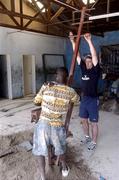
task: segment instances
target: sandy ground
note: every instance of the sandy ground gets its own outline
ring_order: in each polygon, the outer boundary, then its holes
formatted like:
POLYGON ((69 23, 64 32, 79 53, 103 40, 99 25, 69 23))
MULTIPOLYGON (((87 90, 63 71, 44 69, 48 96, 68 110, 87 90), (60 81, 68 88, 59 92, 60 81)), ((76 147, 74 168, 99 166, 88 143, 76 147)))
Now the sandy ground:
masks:
MULTIPOLYGON (((10 154, 4 157, 2 157, 2 161, 0 165, 0 180, 40 180, 39 175, 35 160, 31 153, 31 152, 30 152, 23 151, 11 154, 10 154)), ((70 168, 71 169, 70 172, 69 176, 66 178, 63 179, 67 180, 90 180, 95 180, 91 174, 91 173, 87 165, 85 165, 82 159, 75 159, 75 151, 74 147, 70 147, 67 154, 67 161, 70 168)), ((62 178, 59 166, 52 166, 47 173, 47 180, 61 180, 64 178, 62 178)))
MULTIPOLYGON (((101 175, 107 180, 119 180, 118 170, 119 164, 119 158, 118 154, 119 150, 119 143, 118 139, 119 135, 119 116, 111 112, 100 111, 100 116, 99 127, 100 131, 98 141, 97 149, 93 153, 88 151, 86 147, 80 144, 80 140, 83 135, 81 124, 78 115, 78 105, 74 109, 70 125, 70 129, 73 134, 73 138, 71 137, 67 139, 67 161, 70 167, 70 173, 68 177, 64 179, 69 180, 93 180, 97 179, 99 180, 101 175)), ((30 113, 34 106, 32 103, 32 98, 28 97, 23 99, 11 101, 12 100, 5 100, 0 102, 0 164, 0 180, 39 180, 38 175, 39 175, 36 163, 31 151, 25 148, 19 146, 20 143, 25 142, 30 142, 32 139, 34 123, 30 123, 30 113)), ((59 166, 54 166, 50 168, 47 174, 47 180, 60 180, 62 179, 59 166)))

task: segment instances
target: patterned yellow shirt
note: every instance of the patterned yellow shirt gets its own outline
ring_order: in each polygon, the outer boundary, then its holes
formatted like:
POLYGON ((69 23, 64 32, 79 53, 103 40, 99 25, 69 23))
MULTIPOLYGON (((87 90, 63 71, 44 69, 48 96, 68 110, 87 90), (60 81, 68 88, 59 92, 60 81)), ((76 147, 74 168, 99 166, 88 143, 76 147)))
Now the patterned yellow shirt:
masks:
POLYGON ((74 103, 78 101, 78 96, 74 89, 69 87, 65 85, 57 84, 52 85, 52 86, 44 84, 41 88, 37 95, 36 96, 34 102, 36 104, 41 104, 42 109, 41 110, 40 119, 47 120, 48 120, 51 125, 55 125, 56 121, 58 124, 58 121, 60 125, 63 124, 64 116, 65 115, 66 115, 68 108, 69 102, 73 102, 74 103))

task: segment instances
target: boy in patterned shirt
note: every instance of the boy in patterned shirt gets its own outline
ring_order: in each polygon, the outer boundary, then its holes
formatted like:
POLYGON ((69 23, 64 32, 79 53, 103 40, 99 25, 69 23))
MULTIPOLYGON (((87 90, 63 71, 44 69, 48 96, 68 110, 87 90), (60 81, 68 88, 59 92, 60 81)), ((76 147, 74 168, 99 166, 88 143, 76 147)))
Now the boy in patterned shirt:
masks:
POLYGON ((67 69, 63 67, 57 69, 56 82, 51 85, 49 84, 44 84, 41 88, 39 92, 36 96, 34 102, 37 105, 41 105, 41 112, 40 117, 38 123, 37 123, 34 131, 33 146, 33 154, 38 157, 39 169, 39 170, 41 174, 41 180, 45 180, 45 157, 48 156, 48 147, 49 145, 53 145, 55 149, 55 155, 60 157, 60 161, 62 165, 62 174, 63 176, 67 176, 69 172, 69 169, 65 161, 66 140, 66 131, 64 126, 64 122, 66 114, 68 110, 69 104, 77 102, 78 98, 78 96, 76 92, 71 88, 66 85, 68 74, 67 69))

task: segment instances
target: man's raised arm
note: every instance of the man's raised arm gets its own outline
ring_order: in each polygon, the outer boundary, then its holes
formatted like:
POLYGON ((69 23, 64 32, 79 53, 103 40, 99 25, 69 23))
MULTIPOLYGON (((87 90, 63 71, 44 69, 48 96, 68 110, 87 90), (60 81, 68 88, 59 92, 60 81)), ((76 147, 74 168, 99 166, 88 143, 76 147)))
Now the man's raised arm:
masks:
POLYGON ((96 66, 98 62, 97 54, 94 46, 91 39, 91 34, 90 33, 86 33, 84 36, 84 37, 88 44, 90 49, 90 51, 92 58, 93 65, 96 66))
MULTIPOLYGON (((75 41, 73 35, 73 33, 71 32, 69 32, 69 37, 72 44, 73 52, 75 49, 75 41)), ((81 62, 81 58, 79 53, 78 51, 77 58, 77 62, 79 66, 81 62)))

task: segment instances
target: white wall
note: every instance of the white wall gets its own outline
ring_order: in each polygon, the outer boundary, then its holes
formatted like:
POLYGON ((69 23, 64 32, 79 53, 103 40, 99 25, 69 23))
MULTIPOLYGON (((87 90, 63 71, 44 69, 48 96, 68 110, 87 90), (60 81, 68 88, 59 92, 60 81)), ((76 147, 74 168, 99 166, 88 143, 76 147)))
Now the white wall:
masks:
POLYGON ((66 39, 54 36, 52 36, 41 34, 17 30, 8 28, 0 27, 0 54, 9 54, 11 59, 11 66, 12 92, 12 97, 14 98, 18 97, 23 96, 23 55, 35 55, 36 59, 36 83, 37 89, 41 86, 42 82, 42 78, 40 77, 39 68, 42 69, 42 54, 47 53, 54 54, 52 53, 59 54, 65 54, 65 43, 66 39))

